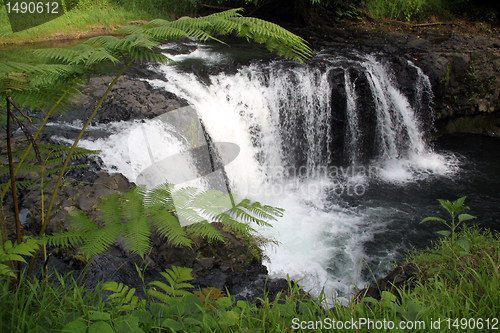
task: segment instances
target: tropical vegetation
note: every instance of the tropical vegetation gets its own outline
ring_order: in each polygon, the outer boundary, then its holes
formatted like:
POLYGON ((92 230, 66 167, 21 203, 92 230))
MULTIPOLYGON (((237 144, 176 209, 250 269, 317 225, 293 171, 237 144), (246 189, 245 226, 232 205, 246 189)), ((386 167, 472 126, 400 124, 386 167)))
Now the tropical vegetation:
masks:
POLYGON ((239 7, 244 8, 245 14, 265 19, 269 21, 287 24, 314 26, 318 27, 346 22, 426 22, 434 24, 459 20, 479 20, 489 24, 499 19, 500 6, 497 2, 482 0, 477 1, 467 0, 351 0, 347 1, 335 0, 295 0, 288 2, 280 0, 135 0, 128 1, 119 0, 61 0, 66 14, 39 26, 12 34, 5 5, 0 6, 0 45, 31 42, 57 38, 77 38, 86 33, 110 33, 115 29, 132 22, 138 23, 160 18, 170 20, 185 16, 196 16, 239 7))
MULTIPOLYGON (((293 329, 327 331, 332 319, 342 323, 362 320, 390 321, 397 325, 404 321, 425 323, 412 331, 428 332, 432 321, 445 330, 467 329, 474 331, 498 328, 499 298, 500 242, 498 236, 486 231, 466 228, 458 229, 459 225, 473 217, 462 212, 466 208, 463 197, 455 202, 439 201, 450 214, 451 222, 437 218, 429 218, 423 221, 437 220, 451 229, 433 248, 410 255, 407 259, 417 264, 421 272, 409 283, 401 288, 380 291, 380 299, 360 296, 343 305, 322 295, 316 298, 304 293, 293 283, 274 300, 265 295, 258 304, 234 300, 225 290, 212 289, 192 290, 190 269, 173 266, 162 273, 165 280, 142 285, 146 298, 140 299, 134 288, 118 283, 101 281, 97 288, 85 289, 69 275, 33 276, 33 264, 39 250, 51 245, 79 248, 88 259, 108 249, 120 236, 124 238, 127 248, 143 257, 149 249, 151 233, 156 230, 169 241, 178 245, 189 245, 193 236, 220 239, 220 234, 211 228, 208 221, 220 221, 235 230, 251 235, 250 221, 265 224, 284 213, 280 209, 245 200, 238 201, 227 211, 219 211, 221 194, 184 189, 185 205, 172 205, 172 189, 166 184, 150 191, 139 187, 122 195, 113 195, 103 200, 100 206, 101 219, 97 221, 78 211, 73 212, 73 224, 69 231, 45 236, 46 225, 53 215, 55 199, 68 167, 80 167, 70 162, 77 157, 92 153, 76 146, 109 92, 128 66, 135 62, 147 61, 170 62, 168 58, 153 51, 162 41, 183 38, 220 41, 217 34, 233 34, 262 43, 270 50, 290 59, 303 62, 312 52, 303 40, 272 23, 240 15, 236 9, 198 18, 185 17, 174 21, 167 17, 124 27, 117 31, 125 37, 100 36, 69 49, 54 48, 35 51, 37 62, 0 62, 0 95, 5 103, 1 118, 7 126, 7 138, 11 137, 12 121, 25 130, 27 137, 26 145, 20 149, 8 141, 8 163, 0 171, 11 179, 2 187, 2 200, 8 194, 16 201, 16 189, 34 185, 39 186, 43 216, 38 238, 21 235, 19 213, 15 211, 16 241, 8 239, 1 206, 0 278, 2 283, 0 294, 0 331, 70 332, 247 331, 283 332, 293 329), (63 111, 79 95, 87 77, 103 74, 110 63, 120 66, 119 71, 100 100, 72 147, 38 144, 37 139, 50 114, 63 111), (16 181, 16 174, 34 170, 39 173, 40 179, 31 183, 16 181), (198 222, 187 228, 180 227, 179 217, 189 218, 195 215, 198 222), (45 207, 44 189, 52 189, 45 207), (34 135, 26 133, 33 127, 37 130, 34 135), (458 318, 470 318, 465 322, 458 318)), ((352 2, 353 7, 341 7, 336 1, 304 0, 294 2, 298 7, 325 6, 329 8, 342 8, 336 16, 364 16, 360 2, 352 2)), ((67 1, 68 8, 77 10, 118 5, 111 1, 67 1)), ((271 3, 264 1, 245 1, 245 5, 263 8, 271 3)), ((138 5, 131 10, 145 7, 139 0, 121 6, 138 5)), ((223 6, 230 2, 213 0, 209 6, 223 6)), ((145 266, 136 266, 138 275, 142 280, 145 266)), ((373 331, 367 325, 359 331, 373 331)), ((312 15, 318 15, 313 11, 303 11, 312 15)), ((158 1, 158 6, 170 3, 158 1)))
MULTIPOLYGON (((466 255, 459 254, 463 249, 445 237, 428 249, 410 254, 405 260, 415 263, 419 268, 419 273, 404 286, 388 291, 381 291, 380 299, 365 297, 360 300, 353 297, 350 302, 344 305, 322 294, 318 297, 311 297, 290 281, 289 287, 272 300, 265 295, 256 303, 235 300, 225 291, 213 288, 194 290, 190 284, 190 269, 174 267, 163 272, 164 281, 156 281, 143 287, 147 296, 142 299, 137 297, 136 290, 125 285, 112 282, 99 283, 95 289, 84 289, 69 275, 64 276, 54 273, 57 283, 47 283, 43 280, 25 281, 25 276, 21 277, 23 287, 10 292, 4 276, 0 293, 1 331, 12 332, 76 332, 287 332, 291 331, 306 332, 328 332, 335 328, 340 332, 378 332, 401 331, 421 332, 438 331, 457 332, 461 331, 482 332, 497 329, 499 324, 500 296, 498 292, 500 280, 500 238, 486 230, 475 228, 464 228, 456 236, 470 241, 471 245, 466 255), (355 323, 359 329, 351 329, 351 323, 355 323)), ((145 267, 138 267, 139 277, 145 267)))

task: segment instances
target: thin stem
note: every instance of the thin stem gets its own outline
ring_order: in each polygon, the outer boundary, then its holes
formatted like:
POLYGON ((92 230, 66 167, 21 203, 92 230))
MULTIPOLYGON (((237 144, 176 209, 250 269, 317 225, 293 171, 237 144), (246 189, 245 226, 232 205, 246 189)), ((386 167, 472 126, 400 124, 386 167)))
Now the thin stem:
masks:
MULTIPOLYGON (((18 244, 22 243, 21 238, 20 221, 19 216, 19 212, 15 182, 15 177, 13 165, 12 149, 11 134, 11 104, 8 96, 6 100, 7 102, 7 146, 9 165, 10 176, 11 180, 12 192, 14 207, 16 227, 17 241, 18 244)), ((18 281, 20 281, 20 274, 22 266, 22 262, 18 261, 18 281)))
POLYGON ((0 245, 2 245, 8 240, 7 235, 7 231, 5 221, 6 219, 3 210, 3 200, 0 199, 0 227, 1 239, 1 243, 0 245))
POLYGON ((51 211, 57 195, 59 187, 61 183, 62 179, 70 160, 73 153, 76 148, 79 141, 83 135, 86 129, 96 114, 101 105, 119 78, 132 63, 136 59, 132 59, 120 72, 110 84, 108 88, 96 106, 93 112, 90 116, 78 135, 67 156, 61 170, 50 201, 45 215, 45 219, 44 224, 40 232, 40 236, 44 236, 45 229, 50 216, 51 211))
MULTIPOLYGON (((132 58, 109 85, 108 88, 102 97, 85 124, 79 133, 66 158, 61 170, 51 197, 40 232, 38 237, 43 237, 45 233, 45 230, 49 220, 51 211, 57 195, 61 182, 70 160, 73 153, 76 148, 79 141, 83 135, 86 129, 96 114, 101 105, 117 81, 125 71, 133 62, 136 58, 132 58)), ((31 276, 34 266, 34 256, 31 261, 28 270, 28 276, 31 276)))
MULTIPOLYGON (((33 137, 33 140, 36 140, 38 136, 48 120, 50 116, 56 108, 61 102, 64 98, 75 85, 77 81, 78 80, 74 80, 74 81, 71 85, 61 96, 57 101, 47 113, 42 123, 33 137)), ((26 150, 20 160, 14 172, 14 175, 16 175, 20 169, 24 161, 28 155, 32 147, 32 142, 30 142, 26 150)), ((1 195, 1 199, 3 200, 11 184, 7 183, 1 195)))

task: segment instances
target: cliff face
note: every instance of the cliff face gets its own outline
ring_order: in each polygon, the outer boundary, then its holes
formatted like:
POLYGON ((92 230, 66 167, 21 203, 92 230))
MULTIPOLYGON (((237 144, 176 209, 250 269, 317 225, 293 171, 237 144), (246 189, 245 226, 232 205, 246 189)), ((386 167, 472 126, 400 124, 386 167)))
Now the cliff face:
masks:
MULTIPOLYGON (((341 47, 354 48, 364 52, 382 52, 400 60, 404 59, 409 60, 421 68, 429 76, 435 97, 434 104, 434 116, 437 135, 457 132, 480 133, 498 136, 500 132, 500 36, 499 32, 486 34, 458 32, 458 27, 448 26, 438 28, 425 26, 403 27, 379 30, 362 27, 340 28, 324 28, 320 31, 301 31, 300 34, 313 41, 312 45, 319 47, 324 43, 341 47), (318 40, 311 36, 318 36, 318 40)), ((404 62, 399 61, 402 65, 401 72, 398 72, 398 81, 404 80, 404 62)))
POLYGON ((427 54, 422 54, 420 63, 426 74, 430 76, 436 98, 435 103, 436 127, 439 134, 458 132, 485 133, 498 136, 500 127, 500 43, 498 39, 463 35, 457 35, 450 38, 444 45, 428 48, 427 54))

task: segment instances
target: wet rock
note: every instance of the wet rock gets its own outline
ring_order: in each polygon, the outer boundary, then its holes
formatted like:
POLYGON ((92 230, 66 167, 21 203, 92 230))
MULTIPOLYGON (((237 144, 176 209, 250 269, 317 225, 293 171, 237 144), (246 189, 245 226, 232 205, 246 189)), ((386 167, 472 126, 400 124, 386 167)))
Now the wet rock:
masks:
MULTIPOLYGON (((102 104, 100 110, 93 119, 93 124, 108 123, 112 121, 116 121, 138 119, 151 119, 168 111, 188 105, 185 101, 180 100, 174 95, 161 89, 156 89, 147 82, 142 80, 138 77, 131 75, 123 75, 117 82, 102 104)), ((94 77, 89 80, 89 84, 85 88, 82 95, 68 113, 52 117, 52 121, 56 120, 60 121, 71 122, 76 120, 87 119, 93 111, 99 99, 103 96, 112 80, 110 77, 94 77)), ((154 76, 152 72, 148 72, 147 77, 154 76)))
POLYGON ((381 293, 384 291, 388 291, 392 293, 397 297, 399 297, 399 293, 397 292, 397 288, 410 285, 420 270, 418 268, 414 263, 410 263, 403 266, 399 266, 395 268, 386 276, 382 278, 378 279, 376 283, 370 286, 359 291, 355 298, 359 301, 361 301, 363 297, 371 297, 380 301, 381 297, 381 293))
POLYGON ((227 282, 227 275, 223 273, 222 273, 220 269, 214 269, 210 271, 210 273, 205 275, 198 279, 198 282, 201 287, 212 287, 216 288, 224 290, 223 289, 227 282))

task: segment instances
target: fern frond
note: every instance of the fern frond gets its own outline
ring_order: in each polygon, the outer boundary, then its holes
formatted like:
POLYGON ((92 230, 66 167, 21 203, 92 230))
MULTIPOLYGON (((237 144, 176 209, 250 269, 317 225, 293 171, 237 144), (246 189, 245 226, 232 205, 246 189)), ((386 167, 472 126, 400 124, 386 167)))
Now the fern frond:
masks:
POLYGON ((206 238, 212 241, 219 241, 224 242, 224 238, 220 232, 211 225, 208 221, 205 220, 200 222, 189 225, 188 228, 189 231, 204 238, 206 238))
POLYGON ((138 297, 134 295, 136 290, 135 288, 129 288, 128 286, 121 283, 113 282, 105 282, 102 286, 104 290, 113 292, 113 294, 109 295, 108 298, 114 305, 115 308, 119 311, 131 311, 137 309, 140 304, 138 297))
MULTIPOLYGON (((33 109, 37 108, 44 109, 53 106, 59 99, 62 93, 67 90, 71 83, 57 82, 52 82, 51 86, 37 87, 31 87, 31 81, 24 91, 16 91, 12 92, 11 96, 18 106, 33 109)), ((81 95, 81 91, 77 89, 81 84, 82 80, 77 80, 78 82, 66 95, 54 111, 60 112, 65 111, 66 108, 76 100, 77 96, 81 95)))
MULTIPOLYGON (((16 188, 20 190, 35 184, 37 182, 33 180, 16 180, 16 188)), ((1 183, 0 186, 3 192, 5 190, 5 186, 10 183, 10 181, 7 183, 1 183)))
POLYGON ((126 226, 125 237, 126 242, 125 244, 127 249, 131 251, 131 253, 139 255, 143 259, 151 245, 151 227, 149 221, 146 216, 140 216, 140 217, 129 220, 126 226))
POLYGON ((172 195, 174 199, 176 207, 177 210, 182 209, 189 207, 190 207, 190 203, 192 202, 193 197, 197 194, 198 190, 197 188, 193 187, 187 187, 176 190, 172 195))
MULTIPOLYGON (((19 172, 23 173, 36 172, 40 172, 41 170, 41 166, 28 163, 24 163, 21 165, 21 169, 20 167, 19 172)), ((5 165, 0 165, 0 176, 4 175, 8 175, 10 171, 9 170, 9 166, 5 165)))
POLYGON ((108 61, 115 63, 119 63, 119 60, 104 48, 98 48, 81 53, 72 60, 71 64, 80 64, 86 66, 86 67, 94 65, 101 62, 108 61))
POLYGON ((116 242, 117 238, 123 234, 124 230, 123 226, 119 225, 112 224, 106 225, 89 233, 85 234, 85 244, 82 245, 81 248, 85 255, 89 258, 102 253, 109 249, 112 244, 116 242))
POLYGON ((193 209, 189 208, 185 209, 187 208, 182 209, 178 208, 177 210, 176 208, 176 213, 179 219, 180 223, 184 226, 203 221, 204 219, 198 212, 193 209))
POLYGON ((58 247, 62 246, 66 247, 71 246, 75 247, 82 243, 85 233, 77 231, 66 231, 68 232, 55 233, 51 235, 47 235, 41 239, 41 242, 45 242, 46 246, 51 246, 58 247))
POLYGON ((156 228, 160 235, 164 237, 176 247, 179 246, 186 246, 191 247, 192 241, 187 236, 187 234, 184 229, 179 223, 178 219, 171 213, 167 211, 156 211, 151 214, 150 218, 153 225, 156 228))
POLYGON ((166 184, 161 184, 150 190, 145 194, 144 199, 144 206, 150 209, 156 208, 170 210, 175 210, 174 202, 172 196, 174 186, 170 184, 164 183, 166 184))
POLYGON ((232 230, 245 234, 251 231, 256 231, 252 228, 251 228, 249 224, 237 221, 235 218, 225 213, 221 213, 213 220, 216 222, 220 222, 227 226, 232 230))
MULTIPOLYGON (((17 261, 26 262, 22 255, 30 256, 34 254, 38 249, 39 245, 38 241, 32 238, 26 237, 21 244, 13 243, 8 239, 0 248, 0 263, 8 261, 17 261)), ((0 275, 5 275, 15 277, 14 271, 6 265, 0 264, 0 275)))
POLYGON ((121 209, 122 205, 119 193, 113 193, 101 198, 101 201, 99 205, 99 210, 101 213, 103 218, 104 224, 116 224, 116 225, 126 222, 122 217, 122 213, 121 209))
POLYGON ((185 282, 193 279, 191 275, 192 268, 172 266, 172 269, 165 269, 165 272, 159 273, 167 280, 170 285, 164 283, 159 281, 153 281, 147 285, 150 285, 156 286, 164 290, 165 294, 157 291, 151 288, 148 289, 148 294, 165 302, 170 300, 171 296, 174 297, 188 295, 192 293, 181 289, 184 288, 194 288, 191 284, 185 282))
POLYGON ((47 61, 55 61, 68 64, 71 63, 74 58, 79 54, 78 50, 71 49, 55 48, 49 48, 45 49, 41 49, 32 51, 36 57, 45 59, 47 61))
POLYGON ((98 229, 98 225, 93 222, 88 216, 83 213, 83 211, 76 209, 72 209, 69 214, 71 217, 71 222, 70 229, 77 231, 81 233, 86 233, 98 229))
POLYGON ((144 214, 143 198, 145 195, 146 189, 142 186, 137 186, 129 191, 123 194, 122 204, 123 202, 122 211, 123 216, 127 218, 128 220, 138 218, 144 214))

